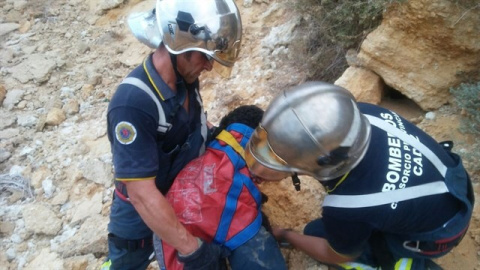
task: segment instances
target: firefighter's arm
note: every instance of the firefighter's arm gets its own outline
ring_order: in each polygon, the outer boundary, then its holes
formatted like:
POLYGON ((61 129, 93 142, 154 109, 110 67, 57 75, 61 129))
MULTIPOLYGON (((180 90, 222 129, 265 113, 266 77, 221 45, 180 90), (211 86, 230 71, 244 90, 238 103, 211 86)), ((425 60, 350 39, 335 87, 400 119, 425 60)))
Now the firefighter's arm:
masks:
POLYGON ((178 258, 184 265, 184 270, 209 269, 219 269, 220 259, 229 256, 229 251, 218 245, 204 242, 190 234, 183 225, 179 222, 173 209, 166 199, 156 187, 154 179, 126 182, 127 190, 131 202, 149 228, 163 240, 175 248, 178 252, 178 258))
POLYGON ((297 249, 302 251, 311 257, 315 259, 324 263, 331 264, 337 264, 352 261, 355 257, 338 253, 331 247, 326 239, 318 237, 300 234, 294 231, 276 228, 273 228, 273 233, 276 239, 286 241, 290 244, 297 249))
POLYGON ((191 254, 200 247, 196 237, 190 234, 177 218, 175 213, 172 207, 160 191, 156 188, 154 179, 153 178, 145 180, 145 179, 134 181, 125 181, 130 201, 140 215, 143 220, 152 231, 182 254, 191 254))

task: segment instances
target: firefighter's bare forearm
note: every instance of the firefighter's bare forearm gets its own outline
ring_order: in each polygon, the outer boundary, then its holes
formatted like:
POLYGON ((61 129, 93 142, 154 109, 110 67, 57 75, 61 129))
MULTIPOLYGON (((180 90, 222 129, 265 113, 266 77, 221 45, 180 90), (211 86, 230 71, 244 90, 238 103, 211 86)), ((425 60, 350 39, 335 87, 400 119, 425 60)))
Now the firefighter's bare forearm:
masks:
POLYGON ((196 238, 188 232, 184 226, 179 222, 173 209, 166 199, 156 187, 153 179, 149 180, 133 181, 126 183, 129 196, 131 202, 149 228, 163 240, 173 247, 182 254, 190 254, 198 248, 198 244, 196 238))
POLYGON ((323 238, 306 235, 301 234, 293 231, 275 228, 274 230, 274 234, 277 239, 282 238, 288 242, 294 247, 302 251, 311 257, 319 261, 330 264, 336 264, 345 262, 353 260, 354 258, 336 252, 332 249, 327 240, 323 238))

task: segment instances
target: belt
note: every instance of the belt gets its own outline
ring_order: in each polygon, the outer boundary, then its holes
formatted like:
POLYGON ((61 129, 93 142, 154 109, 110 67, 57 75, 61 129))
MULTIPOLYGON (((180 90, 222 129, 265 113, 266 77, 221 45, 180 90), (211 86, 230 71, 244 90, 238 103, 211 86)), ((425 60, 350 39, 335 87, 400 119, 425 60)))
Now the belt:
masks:
POLYGON ((447 252, 457 245, 463 238, 466 233, 468 226, 456 235, 452 236, 452 237, 430 242, 431 241, 406 241, 403 243, 403 247, 408 250, 426 255, 438 255, 447 252))
POLYGON ((117 248, 122 249, 127 249, 127 250, 132 252, 146 247, 152 247, 153 245, 153 241, 152 237, 142 238, 144 239, 130 240, 126 239, 113 235, 115 234, 109 233, 108 236, 109 241, 112 241, 117 248))

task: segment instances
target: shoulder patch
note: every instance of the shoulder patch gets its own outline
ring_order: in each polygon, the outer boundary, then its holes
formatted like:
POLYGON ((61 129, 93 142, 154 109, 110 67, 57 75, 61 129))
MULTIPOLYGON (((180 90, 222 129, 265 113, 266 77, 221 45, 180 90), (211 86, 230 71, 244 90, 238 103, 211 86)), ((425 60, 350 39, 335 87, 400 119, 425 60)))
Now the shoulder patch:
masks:
POLYGON ((137 132, 135 128, 132 124, 128 122, 122 121, 117 124, 115 128, 116 139, 122 144, 127 145, 132 143, 136 140, 137 132))

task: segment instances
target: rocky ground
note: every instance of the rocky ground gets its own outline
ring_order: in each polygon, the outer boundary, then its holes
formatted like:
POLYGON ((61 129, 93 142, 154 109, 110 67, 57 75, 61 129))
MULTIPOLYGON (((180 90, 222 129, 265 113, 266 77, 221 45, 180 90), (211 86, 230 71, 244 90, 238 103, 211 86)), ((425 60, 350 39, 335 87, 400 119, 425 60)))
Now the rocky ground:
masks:
MULTIPOLYGON (((111 154, 106 136, 105 113, 109 99, 121 79, 148 54, 149 49, 134 39, 125 25, 125 16, 132 11, 150 9, 155 1, 89 0, 0 0, 0 102, 0 179, 0 269, 98 269, 106 254, 106 229, 112 192, 111 154)), ((290 45, 295 37, 293 32, 303 18, 284 5, 289 1, 268 1, 238 0, 244 25, 244 41, 240 60, 237 64, 230 79, 226 80, 213 72, 202 77, 202 93, 210 121, 216 123, 225 112, 241 104, 255 104, 265 108, 278 90, 304 81, 307 73, 305 65, 295 62, 297 52, 290 45)), ((263 184, 260 188, 271 197, 265 208, 273 223, 300 231, 308 220, 320 215, 320 203, 324 194, 319 184, 315 180, 304 178, 301 192, 295 193, 290 182, 286 180, 277 185, 263 184)), ((426 112, 409 102, 383 100, 383 104, 413 120, 439 140, 454 139, 457 143, 456 150, 463 156, 478 150, 470 148, 475 139, 458 132, 459 111, 453 104, 444 106, 425 117, 426 112)), ((480 213, 477 209, 466 238, 453 253, 438 261, 446 269, 479 269, 480 213)), ((325 269, 327 268, 294 250, 283 250, 291 269, 325 269)), ((472 176, 475 186, 475 193, 479 194, 480 174, 473 171, 472 176)), ((469 161, 471 169, 476 161, 469 161)))

